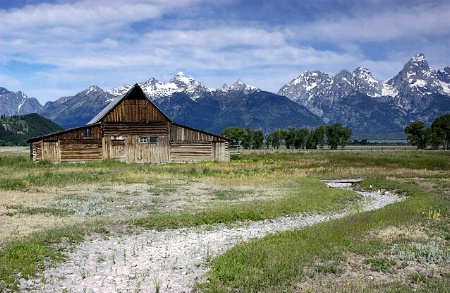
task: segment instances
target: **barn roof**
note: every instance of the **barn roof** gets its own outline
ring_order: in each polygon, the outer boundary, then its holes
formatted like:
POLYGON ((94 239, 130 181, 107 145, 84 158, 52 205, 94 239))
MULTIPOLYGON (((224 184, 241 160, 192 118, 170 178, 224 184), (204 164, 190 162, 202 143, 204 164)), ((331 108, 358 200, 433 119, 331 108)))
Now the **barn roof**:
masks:
POLYGON ((133 95, 138 95, 144 97, 163 115, 169 122, 174 122, 162 112, 145 94, 139 85, 136 83, 127 93, 120 97, 116 98, 112 101, 101 111, 86 124, 89 125, 98 123, 111 111, 123 100, 124 100, 133 95))

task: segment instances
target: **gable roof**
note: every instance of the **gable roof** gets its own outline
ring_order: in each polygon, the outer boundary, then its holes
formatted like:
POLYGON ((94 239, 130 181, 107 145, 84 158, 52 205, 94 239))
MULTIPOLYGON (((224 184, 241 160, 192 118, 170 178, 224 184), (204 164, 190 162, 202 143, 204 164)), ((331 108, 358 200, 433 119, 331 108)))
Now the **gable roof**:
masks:
POLYGON ((139 85, 136 83, 127 93, 120 97, 116 98, 112 101, 101 111, 86 124, 90 125, 98 123, 111 111, 122 101, 132 96, 133 95, 137 95, 148 100, 165 118, 168 121, 173 123, 173 121, 158 108, 145 94, 139 85))

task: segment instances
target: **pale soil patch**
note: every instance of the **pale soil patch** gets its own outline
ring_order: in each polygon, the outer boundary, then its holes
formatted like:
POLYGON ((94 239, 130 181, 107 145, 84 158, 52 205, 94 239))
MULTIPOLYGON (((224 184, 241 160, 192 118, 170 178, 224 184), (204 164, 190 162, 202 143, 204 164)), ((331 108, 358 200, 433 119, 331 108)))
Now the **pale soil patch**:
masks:
POLYGON ((416 226, 404 227, 405 226, 400 227, 394 226, 386 228, 382 230, 372 232, 368 237, 375 237, 380 239, 388 243, 401 238, 405 239, 404 238, 416 241, 425 241, 430 238, 420 225, 414 225, 416 226))
POLYGON ((30 234, 58 227, 62 227, 99 219, 116 222, 137 217, 142 217, 156 213, 183 212, 196 211, 219 204, 247 201, 252 201, 256 199, 272 199, 283 195, 282 188, 269 188, 250 186, 238 186, 231 188, 211 183, 204 182, 173 180, 158 181, 153 184, 124 184, 69 186, 61 188, 41 188, 37 191, 2 191, 0 198, 0 247, 11 241, 22 239, 30 234), (94 214, 69 214, 62 216, 51 212, 31 214, 26 209, 41 208, 51 208, 64 210, 68 207, 62 204, 68 201, 73 201, 74 206, 92 202, 101 199, 96 204, 94 214))
POLYGON ((304 281, 295 285, 293 292, 322 292, 326 293, 343 292, 364 292, 370 288, 373 290, 375 286, 380 286, 384 289, 388 284, 397 282, 401 284, 412 284, 418 288, 420 284, 415 284, 409 279, 414 275, 420 274, 426 276, 431 276, 439 278, 446 278, 450 273, 450 265, 447 263, 430 263, 414 261, 403 262, 390 255, 377 255, 381 258, 385 257, 389 260, 395 263, 392 267, 392 271, 388 272, 376 271, 370 269, 370 265, 363 263, 368 257, 354 254, 347 254, 346 261, 339 263, 337 274, 329 273, 327 274, 315 272, 314 268, 308 268, 306 271, 307 276, 304 281))
POLYGON ((39 232, 51 228, 61 227, 76 223, 82 220, 75 217, 58 217, 47 214, 37 214, 33 215, 16 213, 18 207, 26 207, 33 208, 45 206, 56 197, 53 192, 38 193, 34 193, 11 191, 2 191, 0 197, 0 248, 10 241, 22 239, 35 232, 39 232))
POLYGON ((11 155, 25 154, 30 153, 30 148, 28 147, 0 147, 0 153, 3 154, 13 154, 11 155))
MULTIPOLYGON (((421 283, 415 284, 411 279, 414 275, 431 276, 439 278, 447 278, 450 274, 450 263, 445 260, 435 263, 417 259, 405 261, 401 259, 396 255, 388 251, 372 256, 364 256, 353 253, 349 253, 343 257, 344 261, 340 261, 337 267, 337 273, 327 273, 317 272, 316 268, 305 268, 305 280, 295 285, 294 292, 322 292, 326 293, 337 292, 363 292, 378 286, 384 288, 391 283, 407 284, 412 285, 416 289, 420 288, 421 283), (366 260, 375 258, 385 260, 390 263, 385 271, 373 270, 366 260)), ((375 238, 383 240, 389 248, 389 243, 399 240, 413 244, 418 243, 439 243, 442 250, 448 250, 450 243, 442 238, 432 237, 426 233, 426 229, 418 225, 410 226, 390 227, 377 231, 370 232, 366 239, 375 238)), ((318 260, 317 265, 322 265, 318 260)))

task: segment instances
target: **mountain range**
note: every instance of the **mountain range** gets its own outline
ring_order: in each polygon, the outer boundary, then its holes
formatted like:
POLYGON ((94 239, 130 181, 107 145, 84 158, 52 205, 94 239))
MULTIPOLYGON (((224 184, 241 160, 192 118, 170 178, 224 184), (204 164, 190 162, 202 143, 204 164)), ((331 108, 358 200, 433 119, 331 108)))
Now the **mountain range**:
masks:
MULTIPOLYGON (((276 94, 245 84, 241 79, 231 86, 224 85, 221 89, 213 89, 203 86, 200 82, 181 72, 177 74, 168 82, 162 82, 152 78, 139 84, 148 97, 169 117, 176 122, 215 133, 220 133, 222 129, 231 126, 249 127, 267 132, 278 128, 299 127, 312 128, 322 124, 340 123, 353 129, 355 134, 379 134, 402 133, 405 126, 416 120, 421 120, 429 125, 437 117, 450 111, 450 66, 436 71, 429 66, 423 54, 418 54, 409 60, 397 75, 385 81, 376 80, 367 68, 359 67, 352 72, 344 70, 333 76, 321 71, 306 71, 285 85, 276 94)), ((0 87, 0 114, 7 115, 38 113, 66 128, 70 128, 84 125, 114 99, 126 93, 133 85, 122 85, 106 91, 95 85, 73 96, 63 97, 53 102, 48 102, 43 106, 34 98, 29 98, 22 92, 13 93, 0 87)))

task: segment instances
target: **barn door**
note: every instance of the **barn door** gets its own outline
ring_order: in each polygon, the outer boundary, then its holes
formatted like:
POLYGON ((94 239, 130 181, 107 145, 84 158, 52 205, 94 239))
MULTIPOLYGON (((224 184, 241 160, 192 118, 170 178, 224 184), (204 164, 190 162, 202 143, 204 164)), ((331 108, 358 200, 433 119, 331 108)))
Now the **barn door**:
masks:
POLYGON ((54 162, 60 162, 61 158, 60 153, 59 142, 57 141, 45 141, 43 142, 42 155, 42 159, 44 160, 48 160, 54 162))
POLYGON ((126 160, 125 143, 126 137, 122 136, 118 136, 120 137, 111 137, 110 144, 110 154, 109 158, 113 160, 117 160, 123 162, 127 161, 126 160))

